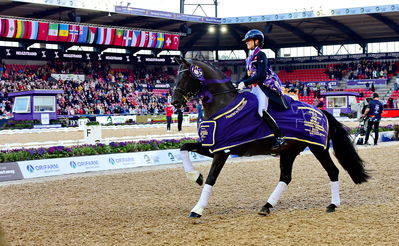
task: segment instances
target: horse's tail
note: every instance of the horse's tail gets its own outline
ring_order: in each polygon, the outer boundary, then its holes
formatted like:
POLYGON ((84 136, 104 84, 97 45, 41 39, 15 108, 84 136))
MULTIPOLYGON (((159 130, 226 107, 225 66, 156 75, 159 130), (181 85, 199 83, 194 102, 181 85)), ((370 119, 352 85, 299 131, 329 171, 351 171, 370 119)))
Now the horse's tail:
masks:
POLYGON ((327 112, 323 110, 323 112, 326 116, 330 127, 329 132, 329 137, 332 141, 334 151, 335 155, 339 162, 342 166, 349 174, 351 178, 355 184, 359 184, 367 181, 370 177, 367 171, 364 167, 364 161, 360 157, 357 152, 354 146, 349 133, 340 122, 337 121, 334 116, 327 112))

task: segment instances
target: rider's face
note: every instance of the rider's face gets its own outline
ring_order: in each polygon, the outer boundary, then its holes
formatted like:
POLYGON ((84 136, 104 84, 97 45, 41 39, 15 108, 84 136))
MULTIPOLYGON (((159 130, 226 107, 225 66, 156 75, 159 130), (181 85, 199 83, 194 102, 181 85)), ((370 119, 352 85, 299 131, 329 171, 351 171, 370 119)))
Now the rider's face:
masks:
POLYGON ((247 40, 246 41, 247 49, 250 50, 256 49, 255 48, 255 44, 254 40, 250 39, 249 39, 247 40))

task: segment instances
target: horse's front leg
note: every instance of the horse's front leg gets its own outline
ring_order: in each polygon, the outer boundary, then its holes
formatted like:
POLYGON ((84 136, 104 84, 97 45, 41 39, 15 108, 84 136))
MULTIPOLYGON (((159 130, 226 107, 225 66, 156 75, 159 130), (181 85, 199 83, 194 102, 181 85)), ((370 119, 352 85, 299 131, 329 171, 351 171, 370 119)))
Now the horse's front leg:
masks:
POLYGON ((213 158, 213 154, 210 154, 209 149, 202 146, 201 143, 186 143, 181 147, 180 151, 184 170, 188 179, 195 182, 201 186, 203 183, 203 177, 201 173, 194 168, 190 159, 189 151, 198 153, 199 154, 213 158))
POLYGON ((189 215, 189 217, 191 217, 198 218, 202 216, 204 210, 208 203, 209 198, 211 194, 212 189, 229 155, 229 154, 222 152, 214 154, 212 165, 209 172, 206 182, 204 186, 199 200, 195 206, 191 211, 189 215))

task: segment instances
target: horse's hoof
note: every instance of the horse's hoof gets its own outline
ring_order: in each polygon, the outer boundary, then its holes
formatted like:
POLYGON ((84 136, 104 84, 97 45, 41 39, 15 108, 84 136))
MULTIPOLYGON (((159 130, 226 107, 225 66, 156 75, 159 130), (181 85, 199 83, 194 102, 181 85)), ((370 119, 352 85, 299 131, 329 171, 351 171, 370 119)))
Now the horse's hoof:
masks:
POLYGON ((338 207, 334 204, 329 204, 331 205, 327 206, 326 211, 328 213, 335 212, 335 208, 338 207))
POLYGON ((187 217, 194 218, 200 218, 201 216, 201 215, 194 212, 190 212, 189 216, 187 217))
POLYGON ((266 216, 270 214, 270 210, 269 207, 265 206, 263 206, 258 213, 259 215, 266 216))
POLYGON ((197 179, 196 182, 198 184, 201 186, 203 185, 203 176, 200 172, 200 174, 197 179))

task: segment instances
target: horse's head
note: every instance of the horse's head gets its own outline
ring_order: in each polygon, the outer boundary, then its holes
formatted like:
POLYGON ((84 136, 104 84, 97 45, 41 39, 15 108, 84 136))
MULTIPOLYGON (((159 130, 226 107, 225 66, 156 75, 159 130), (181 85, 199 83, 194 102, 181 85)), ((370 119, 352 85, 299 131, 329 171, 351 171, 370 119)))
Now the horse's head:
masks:
POLYGON ((172 98, 172 104, 177 108, 185 104, 190 98, 195 96, 204 97, 204 95, 199 95, 209 93, 208 89, 208 85, 212 83, 225 83, 229 81, 220 70, 204 62, 195 60, 189 60, 189 61, 182 57, 179 57, 174 60, 180 65, 178 70, 176 87, 175 87, 172 98))
POLYGON ((197 95, 201 88, 201 84, 199 80, 195 79, 190 72, 191 63, 182 57, 176 57, 175 60, 179 65, 177 76, 177 81, 176 86, 173 93, 172 99, 172 103, 177 109, 181 106, 186 104, 190 97, 197 95))

